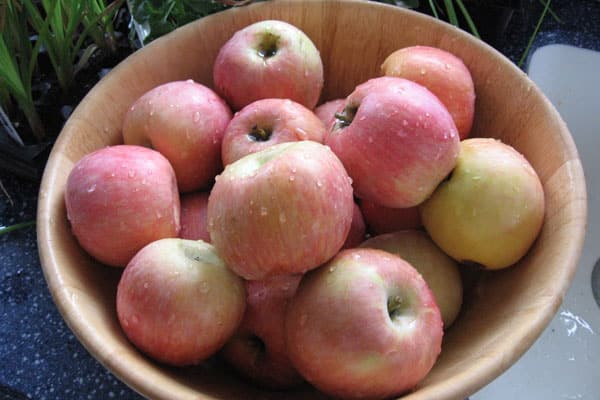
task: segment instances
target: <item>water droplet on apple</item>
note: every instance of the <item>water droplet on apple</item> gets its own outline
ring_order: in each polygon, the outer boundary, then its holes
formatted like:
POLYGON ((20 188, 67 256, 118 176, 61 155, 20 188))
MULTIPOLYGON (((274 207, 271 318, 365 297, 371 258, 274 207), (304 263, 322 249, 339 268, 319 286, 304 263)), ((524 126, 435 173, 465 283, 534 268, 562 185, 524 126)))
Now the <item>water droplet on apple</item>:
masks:
POLYGON ((94 192, 96 188, 96 184, 95 183, 87 189, 87 192, 90 193, 94 192))
POLYGON ((201 293, 208 293, 210 291, 210 287, 208 283, 206 281, 202 281, 200 284, 200 289, 201 293))
POLYGON ((143 288, 146 289, 150 288, 149 287, 149 283, 148 282, 144 282, 143 284, 143 288))
POLYGON ((151 112, 150 110, 149 116, 152 117, 155 113, 153 109, 151 112))
POLYGON ((446 69, 450 69, 451 68, 449 64, 447 63, 445 63, 444 66, 446 69))
POLYGON ((427 72, 423 67, 420 71, 420 75, 424 76, 424 74, 425 76, 427 72))
POLYGON ((323 187, 323 183, 319 180, 316 181, 316 186, 320 188, 323 187))
POLYGON ((261 216, 267 216, 268 214, 268 210, 265 206, 261 206, 260 213, 261 216))
POLYGON ((193 121, 194 123, 198 123, 200 120, 200 113, 199 111, 195 111, 193 115, 193 121))
POLYGON ((290 175, 289 177, 289 181, 292 182, 295 180, 295 176, 294 175, 290 175))
POLYGON ((335 268, 337 267, 333 266, 329 268, 329 272, 332 273, 337 269, 335 268))
POLYGON ((402 122, 403 127, 404 126, 408 126, 408 122, 405 118, 402 122))

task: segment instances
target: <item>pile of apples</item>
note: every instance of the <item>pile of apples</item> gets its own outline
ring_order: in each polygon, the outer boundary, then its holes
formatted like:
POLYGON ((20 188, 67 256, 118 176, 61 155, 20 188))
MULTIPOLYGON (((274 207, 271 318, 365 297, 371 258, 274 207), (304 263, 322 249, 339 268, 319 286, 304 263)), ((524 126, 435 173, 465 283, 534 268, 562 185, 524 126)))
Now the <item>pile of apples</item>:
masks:
POLYGON ((461 263, 494 270, 511 266, 524 256, 541 230, 544 212, 544 193, 538 176, 524 157, 508 145, 490 138, 469 138, 474 116, 475 92, 472 77, 461 60, 442 49, 424 46, 407 47, 391 53, 382 65, 382 74, 358 85, 347 97, 318 104, 324 83, 322 59, 308 35, 286 22, 270 20, 257 22, 235 33, 220 51, 214 65, 214 90, 190 80, 165 83, 145 93, 128 109, 122 128, 123 144, 102 148, 80 159, 69 176, 64 197, 73 234, 86 252, 106 265, 125 267, 117 289, 116 310, 123 332, 136 347, 158 362, 178 366, 198 364, 218 354, 253 383, 282 390, 308 382, 327 394, 341 398, 387 398, 411 390, 428 374, 441 351, 443 333, 458 316, 462 303, 461 263))

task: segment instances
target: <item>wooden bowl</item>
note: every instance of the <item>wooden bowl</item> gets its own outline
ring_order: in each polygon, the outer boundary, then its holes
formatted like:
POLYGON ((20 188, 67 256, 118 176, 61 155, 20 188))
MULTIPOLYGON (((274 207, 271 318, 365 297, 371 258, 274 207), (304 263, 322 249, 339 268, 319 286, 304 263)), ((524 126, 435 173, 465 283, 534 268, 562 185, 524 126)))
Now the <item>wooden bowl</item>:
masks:
MULTIPOLYGON (((236 30, 261 19, 286 20, 304 30, 320 50, 325 69, 325 85, 322 101, 345 96, 359 83, 379 75, 380 63, 394 50, 416 44, 435 46, 448 50, 463 59, 474 77, 477 96, 473 136, 495 137, 513 146, 526 156, 539 174, 545 190, 547 211, 541 234, 527 256, 517 265, 505 270, 480 275, 469 292, 459 318, 445 335, 442 354, 427 378, 412 392, 406 395, 407 399, 452 399, 465 398, 493 380, 518 359, 536 339, 556 312, 575 272, 583 242, 586 222, 586 193, 582 166, 569 131, 556 110, 524 73, 490 46, 451 26, 418 13, 376 3, 349 1, 274 1, 259 3, 210 16, 190 24, 156 41, 129 57, 93 88, 71 116, 54 146, 45 171, 39 197, 38 226, 39 249, 44 273, 55 303, 73 332, 94 357, 123 381, 145 397, 167 399, 227 399, 280 398, 281 394, 264 392, 237 379, 218 363, 183 369, 170 368, 151 361, 140 353, 127 341, 118 323, 115 310, 115 293, 121 270, 100 265, 83 252, 72 235, 67 221, 63 197, 67 177, 74 164, 84 155, 96 149, 121 142, 121 126, 126 110, 141 94, 159 84, 172 80, 191 79, 212 87, 212 65, 219 48, 236 30)), ((287 399, 323 397, 310 387, 285 395, 287 399)))

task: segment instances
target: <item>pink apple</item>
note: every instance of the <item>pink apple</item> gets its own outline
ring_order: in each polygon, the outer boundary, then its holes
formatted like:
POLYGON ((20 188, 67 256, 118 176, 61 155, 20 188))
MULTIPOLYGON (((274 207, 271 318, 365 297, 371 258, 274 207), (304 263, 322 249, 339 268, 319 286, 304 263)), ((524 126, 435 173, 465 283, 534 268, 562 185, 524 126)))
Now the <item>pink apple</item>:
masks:
POLYGON ((196 192, 181 195, 180 199, 181 207, 181 228, 179 236, 180 238, 192 240, 201 240, 210 244, 210 236, 208 232, 207 210, 208 202, 209 192, 196 192))
POLYGON ((353 399, 381 399, 397 396, 414 387, 427 375, 440 353, 443 333, 441 316, 432 293, 420 274, 409 264, 398 256, 377 249, 349 249, 341 252, 330 262, 305 275, 289 305, 286 314, 286 336, 289 358, 306 380, 325 393, 336 398, 353 399))
POLYGON ((286 98, 297 102, 312 110, 318 102, 324 82, 322 61, 318 50, 308 36, 298 28, 286 22, 275 20, 263 20, 250 25, 235 33, 221 48, 215 61, 213 72, 213 77, 217 90, 236 111, 257 100, 267 98, 286 98))
POLYGON ((76 163, 68 178, 65 191, 65 201, 67 214, 73 233, 84 250, 104 264, 123 267, 142 247, 155 240, 168 237, 176 237, 180 229, 180 202, 174 171, 166 158, 156 151, 139 146, 117 145, 97 150, 85 156, 76 163))
POLYGON ((334 99, 336 100, 331 100, 324 103, 315 108, 314 112, 317 116, 327 127, 331 126, 337 112, 342 111, 345 103, 345 99, 334 99))
POLYGON ((220 148, 225 129, 231 118, 231 111, 222 99, 212 90, 198 83, 189 80, 170 82, 159 86, 142 95, 131 107, 125 117, 123 127, 123 137, 126 144, 144 145, 157 150, 167 158, 174 168, 180 192, 187 192, 207 188, 222 168, 220 148))
POLYGON ((406 208, 393 208, 385 207, 365 199, 360 202, 360 207, 367 226, 371 234, 381 234, 393 232, 400 230, 417 228, 421 226, 420 213, 417 206, 406 208))
POLYGON ((402 78, 380 77, 368 81, 358 86, 347 98, 343 111, 336 115, 336 120, 326 138, 326 142, 341 160, 353 181, 355 192, 359 198, 368 200, 389 208, 407 208, 417 205, 426 199, 455 166, 459 150, 459 137, 452 118, 443 104, 423 86, 402 78))
POLYGON ((246 281, 247 305, 243 321, 234 335, 224 347, 222 353, 224 357, 236 370, 256 384, 270 388, 282 389, 294 387, 304 381, 292 365, 287 355, 284 330, 285 314, 288 302, 294 294, 302 275, 284 275, 274 277, 264 281, 246 281))
POLYGON ((347 238, 342 247, 343 249, 356 247, 362 243, 365 239, 366 231, 366 227, 362 212, 356 202, 354 205, 351 226, 347 238))
POLYGON ((472 76, 462 60, 453 54, 439 48, 424 46, 413 46, 400 49, 389 55, 383 63, 381 67, 383 75, 399 77, 411 80, 424 86, 437 96, 446 107, 452 116, 460 136, 461 140, 469 136, 473 122, 476 96, 472 76))
POLYGON ((340 250, 350 229, 354 203, 350 180, 342 164, 328 147, 313 141, 298 141, 278 144, 246 156, 227 166, 222 174, 218 177, 209 197, 208 212, 208 228, 212 242, 227 264, 239 275, 250 280, 261 280, 276 275, 302 273, 318 266, 332 257, 340 250))
POLYGON ((217 352, 231 336, 241 322, 244 313, 246 296, 243 281, 226 267, 211 245, 203 242, 172 238, 159 240, 148 245, 138 252, 125 269, 118 285, 116 305, 119 322, 128 339, 141 351, 158 361, 177 366, 198 364, 217 352))
POLYGON ((399 256, 411 264, 423 277, 434 294, 437 304, 440 310, 445 329, 449 328, 453 323, 458 315, 462 306, 463 292, 462 280, 458 264, 438 247, 425 232, 418 230, 404 230, 376 236, 364 241, 359 247, 380 249, 399 256))
POLYGON ((222 161, 226 165, 248 154, 253 153, 278 143, 305 140, 312 140, 318 142, 322 142, 325 131, 325 126, 313 112, 300 104, 288 99, 262 99, 249 104, 236 114, 228 125, 222 144, 222 161))
POLYGON ((543 223, 545 208, 544 190, 536 172, 526 158, 511 146, 490 138, 472 138, 461 141, 461 150, 457 165, 449 179, 441 184, 431 197, 421 206, 421 215, 424 226, 435 243, 443 250, 457 261, 472 264, 479 264, 489 269, 499 269, 513 265, 525 255, 537 237, 543 223))

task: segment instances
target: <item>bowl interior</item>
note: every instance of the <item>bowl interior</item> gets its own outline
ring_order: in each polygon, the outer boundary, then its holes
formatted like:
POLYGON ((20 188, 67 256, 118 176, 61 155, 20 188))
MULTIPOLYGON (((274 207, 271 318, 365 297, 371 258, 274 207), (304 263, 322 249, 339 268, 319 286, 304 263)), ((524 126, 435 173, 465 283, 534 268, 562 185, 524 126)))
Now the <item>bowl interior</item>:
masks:
MULTIPOLYGON (((141 94, 159 84, 174 80, 193 79, 212 88, 212 65, 219 48, 236 30, 261 19, 278 19, 290 22, 305 31, 321 52, 325 70, 323 101, 346 96, 357 84, 380 74, 379 67, 387 55, 399 48, 419 44, 443 48, 462 58, 474 77, 477 96, 475 122, 472 136, 495 137, 515 147, 529 159, 541 178, 546 194, 546 214, 542 232, 528 255, 517 265, 506 270, 479 274, 466 294, 464 306, 456 323, 446 332, 441 356, 432 371, 416 390, 405 396, 411 399, 441 399, 466 397, 492 380, 517 360, 539 335, 556 311, 574 273, 583 242, 586 217, 586 193, 582 167, 569 132, 557 112, 526 75, 495 50, 460 30, 423 15, 395 7, 360 1, 275 1, 255 4, 206 17, 157 40, 128 58, 97 84, 77 108, 59 136, 48 161, 39 196, 38 221, 39 252, 46 280, 57 306, 70 327, 90 353, 122 380, 143 395, 154 398, 217 398, 221 399, 278 398, 281 394, 264 392, 239 380, 217 361, 186 369, 169 368, 151 361, 129 344, 119 326, 115 310, 116 287, 121 271, 100 265, 82 251, 70 232, 63 200, 66 179, 74 164, 84 155, 103 146, 121 143, 120 128, 126 110, 141 94)), ((302 388, 285 398, 318 398, 323 396, 308 388, 302 388)))

